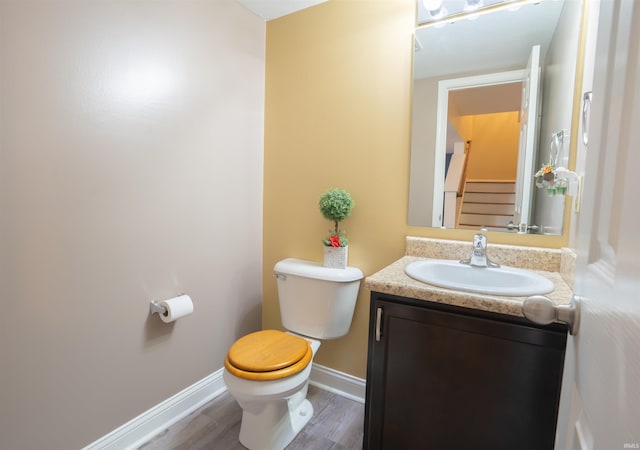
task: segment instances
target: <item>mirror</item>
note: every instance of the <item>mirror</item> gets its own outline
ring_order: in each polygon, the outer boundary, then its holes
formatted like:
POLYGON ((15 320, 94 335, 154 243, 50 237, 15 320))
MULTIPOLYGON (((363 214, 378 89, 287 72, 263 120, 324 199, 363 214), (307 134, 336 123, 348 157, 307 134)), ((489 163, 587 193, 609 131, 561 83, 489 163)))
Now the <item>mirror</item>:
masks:
POLYGON ((569 161, 569 144, 582 9, 582 0, 510 0, 484 0, 485 9, 473 21, 455 12, 463 10, 466 0, 444 0, 442 6, 455 14, 442 22, 431 24, 432 14, 426 9, 422 0, 418 0, 415 40, 410 187, 408 224, 414 226, 480 229, 517 233, 562 234, 565 197, 536 187, 534 173, 551 158, 556 166, 568 167, 569 161))

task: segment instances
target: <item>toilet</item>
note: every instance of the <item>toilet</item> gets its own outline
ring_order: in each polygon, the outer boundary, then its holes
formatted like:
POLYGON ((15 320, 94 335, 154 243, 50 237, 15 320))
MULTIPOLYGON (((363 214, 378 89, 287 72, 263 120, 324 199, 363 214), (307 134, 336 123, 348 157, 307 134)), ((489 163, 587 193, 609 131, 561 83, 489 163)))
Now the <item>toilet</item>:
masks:
POLYGON ((285 448, 312 417, 313 407, 306 397, 313 359, 323 339, 335 339, 347 334, 351 324, 359 287, 363 274, 361 270, 353 267, 343 269, 327 268, 316 262, 290 258, 278 262, 274 267, 274 275, 277 280, 278 296, 283 327, 289 331, 263 330, 243 336, 232 345, 226 357, 223 379, 227 388, 243 410, 239 441, 250 450, 279 450, 285 448))

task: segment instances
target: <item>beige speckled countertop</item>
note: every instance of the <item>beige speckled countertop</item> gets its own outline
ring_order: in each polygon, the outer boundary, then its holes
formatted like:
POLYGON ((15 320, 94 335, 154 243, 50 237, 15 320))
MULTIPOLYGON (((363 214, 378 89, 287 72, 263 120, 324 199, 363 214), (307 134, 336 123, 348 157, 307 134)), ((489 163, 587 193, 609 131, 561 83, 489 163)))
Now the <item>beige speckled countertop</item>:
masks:
MULTIPOLYGON (((526 297, 513 297, 479 294, 454 290, 434 286, 416 280, 406 275, 404 271, 405 266, 414 261, 429 258, 458 259, 459 246, 472 248, 471 243, 436 240, 424 238, 407 238, 407 255, 365 279, 364 287, 372 291, 485 311, 522 317, 522 304, 526 297)), ((560 250, 552 250, 545 252, 540 249, 532 249, 525 247, 513 247, 513 250, 523 264, 514 263, 513 255, 509 246, 501 246, 500 252, 489 244, 488 255, 497 262, 506 265, 525 268, 549 278, 555 284, 555 290, 545 295, 557 304, 568 304, 571 298, 572 290, 560 274, 560 250), (536 270, 535 261, 539 254, 543 270, 536 270), (549 254, 554 261, 557 255, 557 263, 549 264, 549 254)))

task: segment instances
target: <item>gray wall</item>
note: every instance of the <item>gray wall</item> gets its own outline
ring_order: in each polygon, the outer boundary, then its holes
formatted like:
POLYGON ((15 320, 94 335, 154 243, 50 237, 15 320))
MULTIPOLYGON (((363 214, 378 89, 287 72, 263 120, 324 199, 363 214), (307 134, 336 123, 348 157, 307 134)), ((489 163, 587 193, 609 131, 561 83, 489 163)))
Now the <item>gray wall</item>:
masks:
POLYGON ((416 79, 413 84, 411 138, 410 177, 408 224, 415 226, 431 226, 432 222, 435 143, 437 120, 438 83, 441 78, 427 78, 425 79, 416 79))
MULTIPOLYGON (((535 171, 549 160, 551 134, 561 130, 571 131, 575 80, 578 42, 580 33, 581 2, 573 1, 565 1, 557 27, 545 59, 542 74, 542 113, 540 125, 538 161, 535 171), (544 106, 553 104, 552 108, 544 106)), ((543 189, 534 196, 535 200, 532 223, 541 226, 542 232, 552 234, 561 234, 563 225, 565 197, 561 196, 548 197, 543 189)), ((558 159, 559 166, 568 167, 570 140, 567 136, 562 154, 558 159)))
POLYGON ((222 367, 225 352, 236 337, 260 327, 262 226, 262 195, 265 23, 234 1, 95 1, 1 0, 0 5, 0 335, 0 449, 75 449, 91 443, 144 411, 222 367), (192 295, 195 313, 170 325, 148 315, 149 301, 171 297, 182 292, 192 295))

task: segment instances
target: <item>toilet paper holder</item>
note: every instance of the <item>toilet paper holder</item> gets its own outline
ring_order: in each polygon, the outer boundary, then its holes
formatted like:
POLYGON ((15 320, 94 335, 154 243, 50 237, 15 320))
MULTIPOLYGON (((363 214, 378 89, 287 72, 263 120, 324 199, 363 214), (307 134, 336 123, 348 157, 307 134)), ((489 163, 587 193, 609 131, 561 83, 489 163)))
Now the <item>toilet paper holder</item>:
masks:
MULTIPOLYGON (((167 316, 168 312, 165 306, 163 305, 158 301, 151 301, 150 304, 149 311, 151 315, 158 313, 159 315, 163 315, 167 316)), ((185 295, 184 293, 179 293, 175 298, 185 295)))
POLYGON ((151 316, 157 313, 161 321, 165 323, 171 323, 186 316, 191 315, 194 310, 193 302, 190 296, 186 294, 179 294, 178 296, 168 299, 150 302, 149 313, 151 316))
POLYGON ((150 304, 150 314, 152 315, 156 313, 161 314, 165 314, 167 313, 167 309, 162 305, 156 301, 151 301, 150 304))

